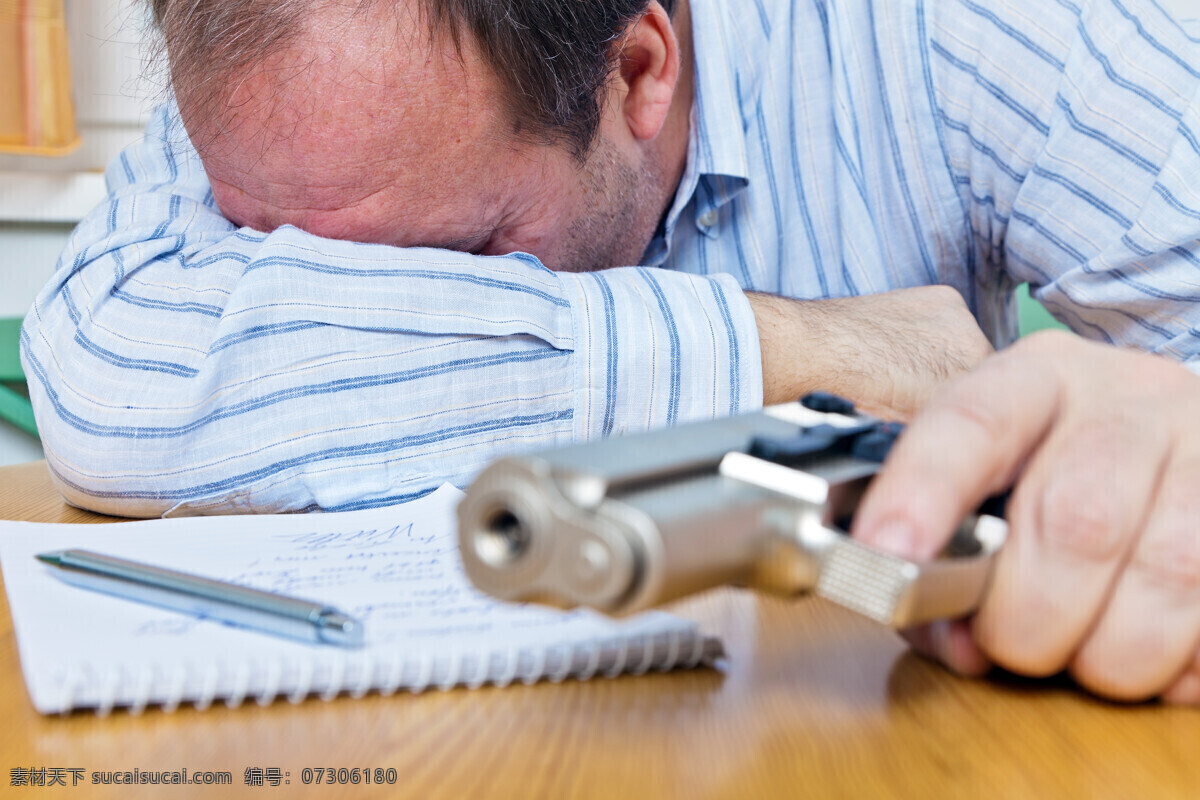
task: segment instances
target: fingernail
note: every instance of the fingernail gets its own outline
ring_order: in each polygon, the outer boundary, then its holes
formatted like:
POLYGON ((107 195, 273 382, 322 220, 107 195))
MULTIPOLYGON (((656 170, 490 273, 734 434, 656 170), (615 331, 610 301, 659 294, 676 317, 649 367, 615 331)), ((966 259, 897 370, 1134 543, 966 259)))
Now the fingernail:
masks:
POLYGON ((910 645, 915 653, 930 658, 936 658, 937 654, 928 623, 913 628, 909 628, 901 631, 901 635, 910 645))
POLYGON ((911 644, 915 652, 938 662, 953 672, 960 674, 967 674, 958 656, 952 622, 948 620, 936 620, 905 632, 905 637, 911 644))
POLYGON ((929 624, 929 634, 934 656, 947 667, 954 668, 952 661, 952 651, 950 639, 950 623, 946 620, 936 620, 929 624))
POLYGON ((899 556, 910 557, 915 543, 915 533, 911 527, 901 522, 888 522, 865 537, 875 546, 882 550, 899 556))
POLYGON ((941 657, 944 663, 954 672, 965 677, 981 677, 991 670, 991 663, 974 642, 970 624, 961 620, 944 621, 945 629, 943 634, 941 657))

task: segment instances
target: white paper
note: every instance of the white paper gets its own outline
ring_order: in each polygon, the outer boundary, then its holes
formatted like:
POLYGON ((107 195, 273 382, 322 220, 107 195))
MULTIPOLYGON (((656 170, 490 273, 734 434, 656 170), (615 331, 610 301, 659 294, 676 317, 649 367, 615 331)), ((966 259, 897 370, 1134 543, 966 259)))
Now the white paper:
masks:
POLYGON ((310 693, 397 689, 564 677, 585 652, 583 673, 600 669, 612 672, 698 659, 703 641, 693 624, 660 612, 618 622, 587 611, 560 612, 538 607, 502 604, 475 591, 463 574, 455 540, 454 506, 463 493, 447 485, 422 499, 391 508, 331 514, 187 518, 98 525, 73 525, 0 522, 0 558, 26 683, 35 706, 46 714, 77 706, 96 707, 194 702, 202 706, 220 698, 233 705, 250 696, 266 703, 278 694, 298 699, 310 693), (155 608, 69 585, 53 576, 53 568, 34 559, 37 553, 70 548, 86 549, 329 604, 364 622, 367 646, 354 649, 298 642, 155 608), (661 642, 669 639, 672 658, 652 657, 650 642, 661 642))

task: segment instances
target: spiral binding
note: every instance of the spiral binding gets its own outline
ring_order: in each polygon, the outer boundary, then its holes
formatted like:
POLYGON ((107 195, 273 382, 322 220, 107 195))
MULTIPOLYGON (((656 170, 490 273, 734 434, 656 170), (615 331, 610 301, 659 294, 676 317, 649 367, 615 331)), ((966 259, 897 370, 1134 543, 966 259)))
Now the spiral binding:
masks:
POLYGON ((553 683, 560 683, 566 679, 570 674, 571 662, 569 655, 563 651, 570 649, 560 645, 553 648, 558 654, 559 663, 556 670, 547 674, 548 680, 553 683))
POLYGON ((604 669, 602 674, 608 678, 613 678, 622 673, 626 670, 629 650, 629 642, 622 642, 612 663, 604 669))
POLYGON ((315 695, 327 701, 343 694, 360 697, 372 691, 387 696, 403 688, 415 693, 461 686, 473 689, 490 683, 500 688, 516 681, 528 684, 544 680, 558 683, 571 676, 584 681, 598 674, 610 677, 628 673, 641 674, 653 669, 693 668, 722 656, 720 644, 693 628, 648 635, 548 645, 542 648, 502 648, 433 652, 379 651, 315 653, 311 658, 283 658, 227 662, 219 660, 182 666, 128 664, 102 668, 81 664, 57 670, 51 712, 90 707, 103 716, 120 707, 136 714, 153 705, 170 712, 186 701, 201 711, 220 699, 227 707, 237 707, 249 698, 263 707, 283 698, 295 704, 315 695))
POLYGON ((334 699, 344 689, 345 663, 343 659, 339 658, 334 660, 334 669, 326 684, 324 690, 320 692, 321 699, 327 701, 334 699))
POLYGON ((372 678, 374 674, 374 659, 369 650, 365 655, 360 667, 359 679, 357 683, 350 691, 350 696, 356 699, 363 697, 370 691, 372 678))
POLYGON ((170 712, 175 710, 185 699, 187 668, 182 665, 172 671, 167 690, 162 706, 163 710, 170 712))
MULTIPOLYGON (((652 664, 654 655, 654 650, 651 644, 650 637, 643 638, 643 649, 641 661, 629 671, 634 675, 640 676, 646 673, 652 664)), ((677 651, 678 646, 672 647, 671 640, 679 637, 669 637, 667 645, 667 650, 668 654, 673 650, 677 651)))
POLYGON ((534 653, 534 664, 524 677, 523 681, 526 685, 530 685, 541 679, 546 674, 546 655, 550 648, 544 648, 534 653))
POLYGON ((273 703, 278 691, 283 670, 280 660, 270 660, 266 667, 266 680, 264 686, 257 695, 256 700, 257 705, 264 707, 273 703))
POLYGON ((464 681, 467 688, 472 690, 477 689, 484 685, 487 679, 491 661, 489 656, 485 657, 477 657, 477 666, 476 673, 470 678, 464 681))
POLYGON ((248 691, 250 680, 249 662, 243 661, 238 663, 234 670, 233 689, 223 697, 225 705, 231 709, 241 705, 248 691))
POLYGON ((128 709, 131 714, 138 715, 144 711, 147 705, 150 691, 153 680, 153 671, 147 667, 142 667, 137 672, 137 682, 138 690, 135 691, 135 700, 130 705, 128 709))
POLYGON ((219 667, 216 661, 203 675, 203 684, 199 696, 195 699, 194 704, 195 708, 199 710, 205 710, 210 706, 217 692, 217 685, 219 678, 219 667))
POLYGON ((447 691, 457 685, 461 677, 463 660, 460 652, 451 653, 447 659, 448 665, 444 677, 436 683, 436 687, 443 691, 447 691))
POLYGON ((103 684, 107 689, 101 693, 101 701, 97 708, 97 712, 99 716, 105 716, 109 715, 116 704, 116 696, 119 685, 120 677, 119 670, 111 669, 105 672, 103 684))
POLYGON ((294 684, 291 691, 288 696, 288 700, 293 704, 297 704, 303 701, 308 695, 311 689, 312 681, 313 665, 311 661, 304 661, 301 663, 299 680, 294 684))

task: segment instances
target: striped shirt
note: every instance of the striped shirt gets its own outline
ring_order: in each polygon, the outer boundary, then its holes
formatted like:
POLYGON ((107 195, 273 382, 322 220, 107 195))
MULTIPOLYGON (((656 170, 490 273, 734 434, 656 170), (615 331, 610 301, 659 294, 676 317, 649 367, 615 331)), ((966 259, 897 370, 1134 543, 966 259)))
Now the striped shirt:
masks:
POLYGON ((216 209, 203 169, 171 106, 158 111, 143 142, 124 151, 108 169, 109 198, 77 228, 53 278, 30 311, 22 335, 24 362, 47 457, 63 493, 72 503, 125 515, 361 508, 404 501, 449 480, 461 486, 497 455, 750 410, 762 404, 762 375, 755 322, 743 288, 803 298, 856 295, 930 283, 954 286, 997 346, 1015 337, 1012 288, 1024 281, 1054 314, 1085 336, 1200 364, 1200 140, 1200 46, 1153 0, 691 0, 697 73, 687 166, 673 205, 642 266, 585 274, 552 273, 530 256, 484 257, 320 239, 288 226, 267 234, 233 227, 216 209))

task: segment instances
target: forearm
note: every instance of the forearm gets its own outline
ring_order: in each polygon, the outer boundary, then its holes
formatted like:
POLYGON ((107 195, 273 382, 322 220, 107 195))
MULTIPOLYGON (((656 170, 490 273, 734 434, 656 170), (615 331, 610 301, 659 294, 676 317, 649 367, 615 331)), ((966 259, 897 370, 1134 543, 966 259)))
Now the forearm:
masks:
MULTIPOLYGON (((595 276, 536 275, 548 281, 543 296, 516 297, 526 292, 463 281, 452 302, 445 302, 446 284, 466 275, 445 265, 430 279, 431 263, 393 273, 383 265, 332 285, 325 270, 302 266, 269 236, 214 316, 175 308, 151 309, 112 299, 115 287, 103 283, 115 271, 110 259, 96 259, 76 277, 41 298, 27 325, 26 366, 47 456, 71 502, 123 515, 352 508, 398 501, 447 481, 463 485, 489 460, 503 454, 758 407, 756 379, 733 359, 720 312, 699 302, 690 314, 679 295, 710 290, 708 282, 688 276, 659 275, 660 289, 674 310, 673 326, 642 321, 660 312, 655 296, 635 271, 595 276), (370 283, 350 292, 346 283, 370 283)), ((169 286, 173 269, 140 265, 143 283, 169 286)), ((202 268, 211 271, 242 270, 226 256, 202 268)), ((504 282, 494 262, 487 273, 469 273, 492 284, 504 282)))
POLYGON ((748 297, 755 314, 758 329, 762 362, 764 404, 787 402, 815 390, 825 390, 848 396, 857 382, 849 376, 859 370, 859 360, 848 356, 843 338, 826 330, 829 315, 839 300, 799 301, 761 293, 749 293, 748 297))
POLYGON ((919 409, 942 382, 973 367, 992 350, 956 292, 945 287, 922 287, 859 297, 801 301, 754 293, 748 295, 757 321, 762 359, 764 404, 787 402, 814 390, 829 391, 853 399, 863 410, 888 418, 906 418, 919 409))

